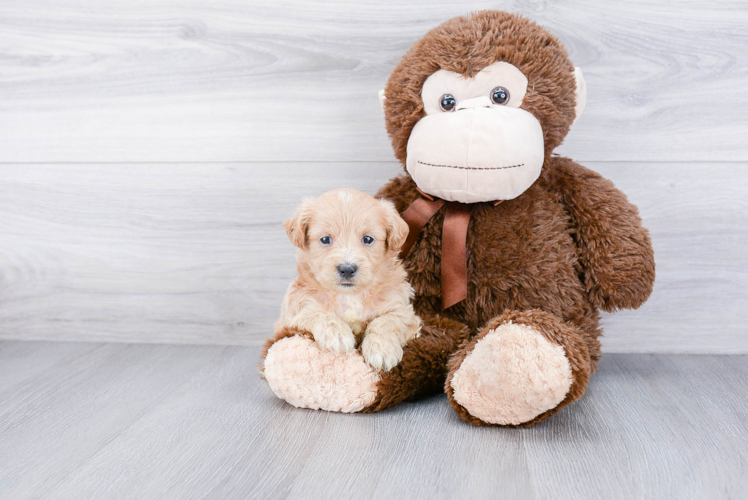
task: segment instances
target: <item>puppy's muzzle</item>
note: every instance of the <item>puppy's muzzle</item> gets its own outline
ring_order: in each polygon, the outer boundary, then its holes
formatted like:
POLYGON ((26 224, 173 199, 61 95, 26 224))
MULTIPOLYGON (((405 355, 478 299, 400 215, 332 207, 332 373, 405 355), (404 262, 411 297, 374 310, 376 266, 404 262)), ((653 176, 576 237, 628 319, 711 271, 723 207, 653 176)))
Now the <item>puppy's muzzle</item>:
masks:
POLYGON ((339 275, 343 282, 347 282, 352 280, 355 276, 358 269, 357 265, 348 263, 344 263, 337 266, 338 275, 339 275))

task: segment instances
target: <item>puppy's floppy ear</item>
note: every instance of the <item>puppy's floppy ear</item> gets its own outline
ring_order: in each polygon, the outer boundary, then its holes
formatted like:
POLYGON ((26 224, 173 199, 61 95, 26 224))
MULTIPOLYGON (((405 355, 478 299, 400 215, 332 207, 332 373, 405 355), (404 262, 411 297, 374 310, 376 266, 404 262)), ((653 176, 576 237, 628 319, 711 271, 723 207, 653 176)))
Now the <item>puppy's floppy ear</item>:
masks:
POLYGON ((298 248, 303 249, 306 243, 308 227, 312 217, 311 206, 313 199, 305 199, 302 203, 296 210, 290 219, 284 222, 283 225, 291 242, 298 248))
POLYGON ((405 242, 409 232, 409 228, 407 224, 398 213, 393 203, 387 200, 379 200, 385 212, 387 231, 386 243, 388 250, 398 252, 405 242))

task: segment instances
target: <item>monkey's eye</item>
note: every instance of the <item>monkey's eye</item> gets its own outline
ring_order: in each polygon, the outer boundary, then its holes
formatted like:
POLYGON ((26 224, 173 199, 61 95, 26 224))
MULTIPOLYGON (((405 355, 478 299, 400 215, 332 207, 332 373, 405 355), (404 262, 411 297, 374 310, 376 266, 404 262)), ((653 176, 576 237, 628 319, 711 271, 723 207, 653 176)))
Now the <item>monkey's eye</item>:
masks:
POLYGON ((374 238, 368 235, 367 235, 362 238, 362 242, 367 245, 371 245, 374 241, 374 238))
POLYGON ((332 240, 333 239, 329 236, 322 236, 319 241, 324 245, 327 245, 331 244, 332 240))
POLYGON ((454 110, 457 102, 454 96, 450 94, 444 94, 440 99, 440 107, 443 111, 448 112, 454 110))
POLYGON ((495 104, 500 105, 504 105, 508 102, 510 95, 508 90, 502 86, 498 86, 492 90, 490 95, 491 101, 495 104))

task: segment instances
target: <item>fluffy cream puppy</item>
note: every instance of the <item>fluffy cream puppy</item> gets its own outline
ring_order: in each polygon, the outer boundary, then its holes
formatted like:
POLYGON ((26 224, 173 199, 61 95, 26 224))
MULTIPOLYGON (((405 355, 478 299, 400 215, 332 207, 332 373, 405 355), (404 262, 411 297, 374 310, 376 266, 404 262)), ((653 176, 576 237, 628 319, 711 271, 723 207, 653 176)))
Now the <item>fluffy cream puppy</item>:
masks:
POLYGON ((407 341, 419 335, 421 322, 414 312, 411 302, 415 292, 407 281, 406 272, 397 257, 408 233, 408 227, 391 203, 352 189, 338 189, 326 193, 318 198, 305 200, 284 226, 292 243, 299 248, 297 270, 298 276, 291 284, 284 299, 281 316, 276 325, 277 331, 285 327, 293 327, 311 333, 318 344, 327 349, 340 352, 355 350, 358 340, 364 358, 369 365, 379 370, 389 370, 402 360, 403 347, 407 341))

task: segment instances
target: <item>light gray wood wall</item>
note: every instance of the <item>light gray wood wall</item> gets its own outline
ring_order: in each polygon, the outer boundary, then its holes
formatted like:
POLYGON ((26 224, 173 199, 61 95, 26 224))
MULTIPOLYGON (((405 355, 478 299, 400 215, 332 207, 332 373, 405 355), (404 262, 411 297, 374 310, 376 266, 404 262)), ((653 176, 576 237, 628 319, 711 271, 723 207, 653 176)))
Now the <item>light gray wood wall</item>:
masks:
POLYGON ((111 2, 26 0, 0 3, 0 338, 258 344, 269 332, 285 288, 293 275, 294 251, 279 225, 302 197, 345 185, 372 192, 399 170, 388 143, 376 94, 401 55, 427 30, 452 16, 485 8, 501 8, 527 14, 559 36, 585 74, 589 95, 587 109, 559 151, 612 179, 640 208, 654 241, 659 272, 655 292, 643 309, 606 316, 606 351, 667 352, 748 352, 748 329, 743 318, 748 306, 748 139, 748 5, 743 2, 666 1, 473 2, 459 3, 377 1, 363 5, 351 2, 191 1, 111 2))

